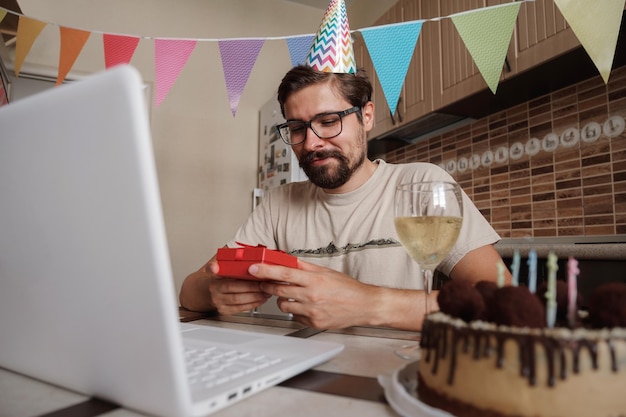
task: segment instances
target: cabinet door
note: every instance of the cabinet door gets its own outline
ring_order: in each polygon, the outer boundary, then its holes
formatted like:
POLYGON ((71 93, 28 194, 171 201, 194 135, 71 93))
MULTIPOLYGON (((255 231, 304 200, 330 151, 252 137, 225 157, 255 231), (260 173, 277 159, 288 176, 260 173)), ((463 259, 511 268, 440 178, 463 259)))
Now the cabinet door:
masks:
MULTIPOLYGON (((488 87, 459 34, 451 18, 444 18, 437 22, 431 22, 434 33, 430 32, 430 38, 434 44, 431 59, 434 67, 433 74, 438 74, 439 79, 433 79, 433 86, 434 108, 439 108, 457 101, 488 87)), ((478 9, 510 2, 502 0, 461 0, 457 1, 445 1, 431 2, 429 14, 436 16, 447 17, 456 13, 478 9)))
POLYGON ((514 64, 513 73, 520 73, 547 61, 561 54, 580 46, 579 42, 558 9, 553 0, 537 0, 533 2, 525 2, 520 9, 513 44, 514 57, 511 59, 514 64))
MULTIPOLYGON (((375 137, 382 133, 390 131, 398 125, 398 118, 394 115, 392 116, 376 71, 362 36, 360 35, 358 45, 361 50, 357 58, 357 66, 359 62, 361 58, 363 67, 367 72, 373 85, 373 95, 372 100, 375 106, 375 122, 374 127, 370 133, 370 137, 375 137)), ((381 18, 377 20, 373 26, 379 26, 403 21, 402 8, 397 4, 389 9, 381 18)), ((398 105, 397 113, 404 114, 402 99, 398 105)))
MULTIPOLYGON (((426 33, 429 27, 429 23, 425 22, 422 27, 408 70, 400 100, 404 111, 400 116, 403 122, 411 121, 427 114, 433 110, 432 87, 431 89, 433 66, 429 61, 431 53, 430 33, 426 33)), ((427 13, 428 9, 427 4, 432 2, 432 0, 401 0, 399 3, 403 9, 404 21, 414 21, 428 18, 427 13)))
MULTIPOLYGON (((396 108, 396 112, 392 115, 381 85, 366 47, 361 36, 355 39, 355 46, 357 65, 361 66, 369 73, 373 86, 373 99, 375 106, 375 125, 369 137, 375 137, 399 127, 406 123, 432 111, 432 91, 430 87, 431 67, 426 61, 425 54, 429 47, 422 39, 423 35, 421 33, 413 53, 396 108)), ((432 0, 400 0, 385 13, 373 26, 378 26, 408 21, 423 19, 423 4, 427 3, 432 0)), ((402 42, 402 39, 397 39, 396 42, 402 42)), ((388 47, 393 49, 393 44, 388 47)), ((427 27, 423 25, 422 30, 427 27)))

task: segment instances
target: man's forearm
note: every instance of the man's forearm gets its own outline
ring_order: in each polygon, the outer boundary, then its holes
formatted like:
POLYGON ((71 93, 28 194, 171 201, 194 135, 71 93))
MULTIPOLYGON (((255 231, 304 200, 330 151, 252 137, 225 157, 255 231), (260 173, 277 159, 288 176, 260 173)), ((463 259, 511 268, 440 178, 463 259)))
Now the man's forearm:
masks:
POLYGON ((406 290, 385 288, 381 288, 380 304, 375 310, 372 320, 374 325, 390 327, 406 330, 415 331, 421 330, 423 320, 427 312, 435 311, 439 309, 437 302, 438 291, 432 291, 428 296, 428 311, 426 311, 426 305, 425 298, 427 295, 425 291, 417 290, 406 290))
POLYGON ((208 285, 207 281, 210 279, 205 270, 205 266, 202 269, 189 275, 183 282, 179 296, 179 300, 182 307, 192 311, 206 312, 215 310, 215 308, 212 304, 208 285))

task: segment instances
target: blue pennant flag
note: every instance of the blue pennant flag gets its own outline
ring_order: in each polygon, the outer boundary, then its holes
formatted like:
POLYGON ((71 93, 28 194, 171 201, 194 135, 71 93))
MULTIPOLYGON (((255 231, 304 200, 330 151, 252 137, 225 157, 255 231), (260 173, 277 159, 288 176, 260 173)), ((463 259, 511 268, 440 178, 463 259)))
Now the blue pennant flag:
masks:
POLYGON ((417 41, 424 21, 413 21, 404 23, 370 28, 360 30, 371 58, 392 115, 395 113, 400 94, 417 41))
POLYGON ((305 63, 307 55, 313 43, 315 36, 313 35, 302 35, 304 36, 289 37, 286 39, 292 65, 294 67, 305 63))

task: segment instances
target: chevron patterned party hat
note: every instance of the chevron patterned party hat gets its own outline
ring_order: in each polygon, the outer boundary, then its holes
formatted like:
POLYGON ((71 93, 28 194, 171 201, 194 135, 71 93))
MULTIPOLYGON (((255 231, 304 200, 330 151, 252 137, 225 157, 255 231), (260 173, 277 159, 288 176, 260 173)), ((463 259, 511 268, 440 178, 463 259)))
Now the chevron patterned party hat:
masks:
POLYGON ((346 73, 356 73, 356 65, 353 48, 351 35, 349 27, 346 8, 344 0, 331 0, 315 38, 306 59, 306 65, 323 72, 346 73))

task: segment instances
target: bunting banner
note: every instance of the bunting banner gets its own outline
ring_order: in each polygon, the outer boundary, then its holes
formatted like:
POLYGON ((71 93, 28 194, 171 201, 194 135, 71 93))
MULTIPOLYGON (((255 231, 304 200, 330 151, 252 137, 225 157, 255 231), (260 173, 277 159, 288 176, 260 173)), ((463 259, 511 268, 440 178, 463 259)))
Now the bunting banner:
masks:
POLYGON ((105 62, 105 69, 120 64, 126 64, 130 63, 140 39, 138 37, 118 35, 108 34, 104 33, 103 36, 103 43, 105 62))
POLYGON ((56 85, 60 85, 64 80, 71 69, 85 44, 90 36, 91 32, 64 27, 60 27, 60 36, 61 40, 58 73, 56 85))
POLYGON ((231 111, 234 118, 238 109, 240 99, 253 67, 261 49, 264 44, 264 40, 256 39, 250 39, 248 40, 234 40, 218 41, 219 47, 231 111))
POLYGON ((599 71, 605 83, 608 83, 613 61, 623 14, 625 0, 595 0, 592 7, 586 2, 571 0, 553 0, 585 50, 599 71))
POLYGON ((47 24, 44 22, 24 16, 20 16, 18 20, 17 37, 16 43, 14 71, 16 76, 19 76, 22 65, 34 42, 47 24))
MULTIPOLYGON (((218 42, 231 113, 235 116, 245 87, 264 43, 269 40, 286 41, 292 66, 304 63, 317 34, 294 35, 279 37, 216 39, 171 39, 124 35, 68 28, 54 23, 39 21, 0 6, 0 22, 9 13, 18 16, 14 69, 17 77, 35 41, 49 23, 61 29, 61 43, 57 83, 64 80, 80 54, 91 33, 102 34, 105 67, 130 62, 141 38, 154 41, 155 61, 155 103, 158 107, 168 94, 198 42, 218 42)), ((390 109, 395 112, 400 94, 423 24, 450 18, 487 85, 495 95, 521 4, 535 0, 520 0, 505 4, 484 7, 452 15, 359 29, 371 58, 390 109)), ((598 69, 605 83, 608 83, 626 0, 596 0, 591 8, 583 0, 554 0, 557 7, 598 69)))
POLYGON ((421 31, 423 21, 413 21, 408 23, 364 29, 360 30, 371 58, 392 115, 395 114, 400 95, 414 50, 421 31), (402 38, 402 42, 396 41, 402 38), (391 49, 389 45, 395 45, 391 49))
POLYGON ((504 63, 521 3, 516 2, 482 9, 455 14, 450 17, 485 81, 495 95, 504 63))
POLYGON ((315 35, 302 35, 304 36, 290 37, 286 39, 291 61, 292 68, 293 67, 304 64, 309 50, 315 38, 315 35))
POLYGON ((189 40, 155 39, 154 45, 155 55, 155 77, 156 90, 155 105, 158 106, 162 103, 172 87, 196 46, 197 41, 189 40))

